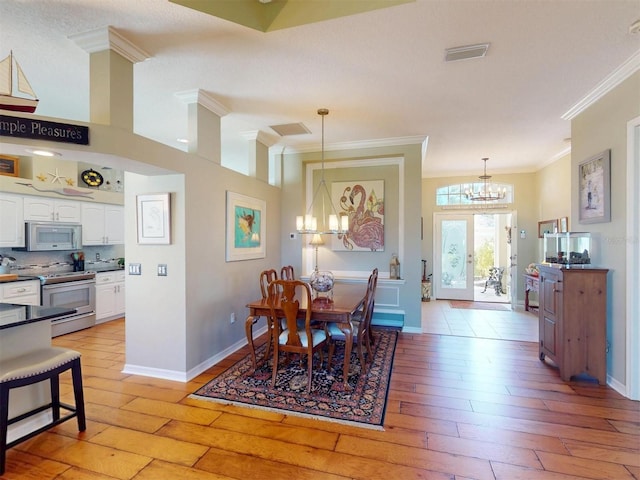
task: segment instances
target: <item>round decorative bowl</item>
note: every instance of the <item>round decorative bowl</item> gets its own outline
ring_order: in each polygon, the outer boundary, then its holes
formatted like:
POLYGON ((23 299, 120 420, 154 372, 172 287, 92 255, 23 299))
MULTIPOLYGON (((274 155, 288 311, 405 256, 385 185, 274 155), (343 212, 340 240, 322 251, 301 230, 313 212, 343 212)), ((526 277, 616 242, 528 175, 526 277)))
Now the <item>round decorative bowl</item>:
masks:
POLYGON ((313 271, 310 277, 310 285, 312 289, 317 293, 315 294, 322 296, 328 294, 332 291, 334 284, 334 276, 332 272, 326 271, 313 271))

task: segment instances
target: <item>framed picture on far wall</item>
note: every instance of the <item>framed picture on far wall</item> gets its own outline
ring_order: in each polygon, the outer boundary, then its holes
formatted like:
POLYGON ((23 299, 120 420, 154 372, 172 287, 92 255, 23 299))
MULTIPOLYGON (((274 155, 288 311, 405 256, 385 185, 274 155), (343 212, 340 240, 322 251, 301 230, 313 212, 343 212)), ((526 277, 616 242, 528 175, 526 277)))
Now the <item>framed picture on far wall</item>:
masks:
POLYGON ((579 218, 579 224, 601 223, 610 222, 610 150, 606 150, 591 157, 579 164, 578 168, 579 218))
POLYGON ((570 230, 569 229, 568 217, 561 217, 559 223, 559 232, 562 233, 566 233, 570 230))
POLYGON ((545 220, 538 222, 538 237, 543 239, 545 233, 558 233, 558 222, 556 218, 552 220, 545 220))
POLYGON ((19 157, 12 156, 6 155, 0 155, 0 175, 3 175, 17 177, 19 176, 19 157))

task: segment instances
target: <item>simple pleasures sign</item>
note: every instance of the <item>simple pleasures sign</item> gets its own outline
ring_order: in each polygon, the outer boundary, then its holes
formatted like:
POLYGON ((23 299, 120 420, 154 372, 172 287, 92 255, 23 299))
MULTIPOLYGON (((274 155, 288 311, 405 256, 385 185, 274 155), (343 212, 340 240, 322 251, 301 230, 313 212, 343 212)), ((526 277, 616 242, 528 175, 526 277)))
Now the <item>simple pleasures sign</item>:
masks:
POLYGON ((83 145, 89 145, 89 127, 82 126, 16 117, 0 115, 0 136, 4 136, 45 140, 83 145))

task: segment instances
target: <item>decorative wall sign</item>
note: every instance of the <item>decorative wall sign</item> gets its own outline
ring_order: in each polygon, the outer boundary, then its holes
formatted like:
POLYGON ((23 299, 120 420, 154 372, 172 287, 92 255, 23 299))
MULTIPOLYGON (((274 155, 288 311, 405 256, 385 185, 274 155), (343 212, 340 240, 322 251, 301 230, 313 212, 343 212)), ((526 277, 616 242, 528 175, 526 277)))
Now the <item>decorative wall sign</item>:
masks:
POLYGON ((266 202, 262 200, 236 193, 227 191, 226 233, 226 261, 235 261, 262 258, 266 257, 266 202))
POLYGON ((338 215, 346 214, 349 219, 349 229, 347 233, 334 236, 332 243, 332 250, 363 251, 384 251, 384 180, 371 181, 333 182, 331 188, 332 201, 338 210, 338 215))
POLYGON ((139 244, 170 244, 170 233, 171 229, 170 218, 170 193, 161 193, 157 194, 137 195, 137 220, 138 228, 137 235, 139 244))
POLYGON ((605 150, 579 164, 578 168, 579 218, 579 223, 584 224, 599 223, 610 222, 610 150, 605 150))
POLYGON ((58 142, 85 145, 89 145, 89 128, 85 126, 76 125, 25 118, 0 115, 0 136, 36 139, 58 142))
POLYGON ((17 157, 6 155, 0 155, 0 175, 3 175, 17 177, 19 176, 19 157, 17 157))

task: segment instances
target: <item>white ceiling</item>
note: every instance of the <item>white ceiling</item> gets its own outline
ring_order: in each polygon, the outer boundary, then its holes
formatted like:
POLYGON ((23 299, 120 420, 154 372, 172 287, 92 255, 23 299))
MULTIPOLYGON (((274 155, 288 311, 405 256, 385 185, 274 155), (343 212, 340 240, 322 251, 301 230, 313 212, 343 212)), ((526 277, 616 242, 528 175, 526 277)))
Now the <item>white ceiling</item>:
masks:
POLYGON ((612 72, 640 51, 640 35, 628 33, 630 25, 640 18, 640 0, 422 0, 375 11, 264 33, 163 0, 0 0, 0 54, 2 58, 12 49, 41 101, 36 114, 83 122, 89 120, 89 55, 67 37, 109 25, 152 57, 134 66, 135 133, 184 150, 175 139, 187 136, 187 107, 174 93, 201 88, 231 111, 222 120, 223 164, 245 163, 248 150, 244 133, 259 130, 278 139, 274 150, 284 148, 307 150, 320 144, 321 120, 315 111, 322 106, 331 110, 325 121, 325 148, 403 138, 428 138, 422 176, 434 176, 481 173, 483 157, 489 157, 488 173, 534 171, 569 149, 570 121, 560 118, 612 72), (491 45, 485 58, 444 63, 445 48, 487 42, 491 45), (279 138, 268 125, 303 122, 313 133, 279 138))

